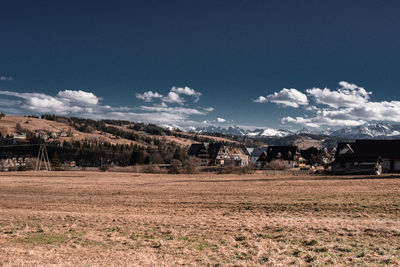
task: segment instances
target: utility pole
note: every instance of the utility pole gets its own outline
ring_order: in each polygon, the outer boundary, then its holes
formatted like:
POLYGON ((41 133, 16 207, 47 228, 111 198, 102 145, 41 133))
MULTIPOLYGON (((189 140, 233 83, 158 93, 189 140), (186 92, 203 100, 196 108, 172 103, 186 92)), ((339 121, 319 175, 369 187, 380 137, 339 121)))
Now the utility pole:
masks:
POLYGON ((47 151, 46 146, 45 144, 41 144, 39 150, 37 159, 36 164, 35 171, 40 171, 42 166, 42 162, 43 162, 45 170, 47 171, 51 171, 51 166, 48 155, 47 151))

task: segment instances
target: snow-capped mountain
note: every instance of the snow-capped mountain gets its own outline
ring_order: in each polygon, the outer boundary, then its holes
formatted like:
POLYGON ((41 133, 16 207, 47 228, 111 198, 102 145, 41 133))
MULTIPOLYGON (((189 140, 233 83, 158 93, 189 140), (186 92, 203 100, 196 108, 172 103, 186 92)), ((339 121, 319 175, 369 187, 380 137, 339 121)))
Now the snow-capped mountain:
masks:
POLYGON ((269 128, 268 129, 264 129, 260 136, 271 137, 283 137, 294 134, 294 133, 288 130, 280 129, 277 130, 269 128))
POLYGON ((199 127, 194 131, 201 133, 218 133, 230 135, 243 136, 247 135, 247 130, 244 129, 235 125, 227 127, 214 126, 210 125, 210 126, 203 127, 199 127))
POLYGON ((304 127, 304 128, 301 129, 297 131, 296 130, 296 134, 311 134, 316 133, 312 131, 304 127))
POLYGON ((222 127, 218 126, 209 126, 194 129, 197 132, 218 133, 232 135, 254 137, 254 138, 261 137, 283 137, 291 135, 311 134, 314 135, 338 137, 345 138, 354 139, 377 138, 400 138, 400 125, 395 125, 384 123, 378 123, 352 127, 347 127, 336 130, 325 130, 315 131, 304 128, 294 132, 289 130, 281 129, 276 130, 271 128, 258 129, 250 130, 237 126, 222 127))
POLYGON ((208 133, 218 133, 232 135, 240 136, 259 137, 282 137, 290 135, 295 133, 288 130, 281 129, 277 130, 271 128, 261 129, 248 130, 241 127, 235 126, 224 127, 214 126, 208 126, 206 127, 202 127, 196 128, 196 132, 203 133, 207 132, 208 133))
POLYGON ((387 138, 400 137, 400 125, 395 125, 383 123, 379 123, 377 124, 371 124, 353 127, 346 127, 335 131, 330 134, 332 136, 348 138, 356 139, 367 138, 387 138))

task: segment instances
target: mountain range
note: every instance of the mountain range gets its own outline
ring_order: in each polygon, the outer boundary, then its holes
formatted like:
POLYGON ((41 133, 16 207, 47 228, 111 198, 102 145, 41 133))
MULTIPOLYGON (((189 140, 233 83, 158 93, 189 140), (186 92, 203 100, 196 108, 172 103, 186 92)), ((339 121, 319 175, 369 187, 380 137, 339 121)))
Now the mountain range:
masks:
POLYGON ((292 135, 310 134, 312 135, 336 137, 354 139, 371 139, 375 138, 386 139, 391 139, 400 138, 400 125, 396 125, 385 123, 377 123, 351 127, 346 127, 334 130, 310 130, 306 128, 303 128, 297 131, 293 131, 284 129, 278 129, 278 130, 270 128, 258 129, 251 130, 241 127, 233 125, 228 127, 214 126, 199 127, 195 129, 196 132, 203 133, 218 133, 227 135, 246 136, 255 138, 266 137, 284 137, 292 135))

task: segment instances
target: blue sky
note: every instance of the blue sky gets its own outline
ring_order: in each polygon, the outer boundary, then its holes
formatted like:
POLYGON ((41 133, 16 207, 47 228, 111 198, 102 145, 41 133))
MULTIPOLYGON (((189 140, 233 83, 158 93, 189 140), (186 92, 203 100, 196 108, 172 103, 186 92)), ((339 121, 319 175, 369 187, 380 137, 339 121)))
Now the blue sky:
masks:
POLYGON ((53 113, 100 118, 113 118, 155 122, 161 124, 188 126, 209 124, 226 125, 232 124, 265 127, 294 129, 303 127, 326 128, 380 121, 400 122, 400 74, 400 34, 399 1, 194 1, 2 1, 0 7, 0 110, 10 114, 30 114, 53 113))

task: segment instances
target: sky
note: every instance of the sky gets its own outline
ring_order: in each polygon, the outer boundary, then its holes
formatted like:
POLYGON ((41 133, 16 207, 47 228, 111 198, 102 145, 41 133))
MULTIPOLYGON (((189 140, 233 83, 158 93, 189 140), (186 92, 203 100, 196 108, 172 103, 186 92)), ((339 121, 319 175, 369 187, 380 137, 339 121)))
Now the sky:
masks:
POLYGON ((92 1, 5 1, 0 2, 0 112, 24 115, 49 113, 98 119, 109 118, 146 122, 183 127, 213 125, 225 126, 234 124, 251 128, 297 129, 305 127, 320 129, 359 125, 380 122, 400 123, 400 52, 400 1, 284 1, 195 0, 177 1, 104 1, 100 0, 92 1))

